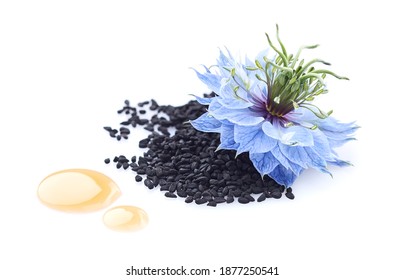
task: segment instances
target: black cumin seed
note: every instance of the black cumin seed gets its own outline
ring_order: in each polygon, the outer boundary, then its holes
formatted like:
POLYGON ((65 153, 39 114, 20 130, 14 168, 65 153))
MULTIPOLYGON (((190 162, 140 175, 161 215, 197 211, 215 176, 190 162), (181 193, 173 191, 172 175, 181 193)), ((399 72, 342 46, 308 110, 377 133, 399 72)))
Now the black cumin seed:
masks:
POLYGON ((238 200, 239 203, 246 204, 250 202, 250 200, 248 198, 244 197, 239 197, 238 200))
POLYGON ((171 198, 177 198, 177 195, 171 192, 166 192, 165 195, 166 197, 171 198))
POLYGON ((266 199, 266 195, 263 193, 258 197, 257 202, 261 202, 265 200, 266 199))
MULTIPOLYGON (((132 127, 141 126, 150 132, 147 138, 143 139, 139 142, 139 147, 145 149, 142 155, 134 156, 129 159, 122 155, 113 159, 117 168, 123 167, 135 171, 135 180, 139 182, 143 180, 142 175, 147 175, 143 183, 150 189, 156 187, 165 192, 166 197, 179 197, 184 198, 185 202, 215 206, 223 202, 232 203, 237 198, 238 202, 244 204, 255 200, 252 194, 257 194, 259 203, 269 197, 280 198, 283 192, 290 199, 294 196, 290 188, 285 188, 266 176, 262 179, 260 175, 255 169, 246 153, 235 157, 235 151, 223 150, 216 151, 220 141, 220 135, 216 133, 204 133, 195 130, 188 122, 197 118, 206 112, 206 107, 199 104, 195 101, 191 101, 184 105, 175 107, 170 105, 161 106, 154 100, 138 103, 138 107, 145 107, 139 111, 130 105, 129 101, 125 101, 125 106, 117 112, 127 114, 127 120, 121 123, 119 131, 109 126, 103 127, 111 136, 117 139, 127 139, 131 133, 132 127), (138 114, 147 113, 148 110, 157 111, 148 119, 141 119, 138 114), (168 131, 170 127, 176 130, 172 136, 168 131), (167 117, 162 117, 157 113, 164 113, 167 117), (150 103, 149 108, 143 106, 150 103)), ((212 94, 204 97, 212 97, 212 94)))
POLYGON ((144 185, 149 188, 154 186, 152 181, 149 179, 145 179, 144 181, 144 185))
POLYGON ((199 205, 200 204, 206 204, 204 203, 208 202, 208 200, 204 198, 199 198, 195 200, 195 203, 199 205))
POLYGON ((294 194, 291 192, 287 192, 285 195, 286 197, 292 200, 295 198, 294 194))
POLYGON ((282 195, 281 191, 280 190, 276 190, 272 192, 271 191, 271 196, 276 199, 280 199, 282 195))
POLYGON ((208 206, 216 207, 217 205, 218 204, 214 201, 209 201, 207 205, 208 206))

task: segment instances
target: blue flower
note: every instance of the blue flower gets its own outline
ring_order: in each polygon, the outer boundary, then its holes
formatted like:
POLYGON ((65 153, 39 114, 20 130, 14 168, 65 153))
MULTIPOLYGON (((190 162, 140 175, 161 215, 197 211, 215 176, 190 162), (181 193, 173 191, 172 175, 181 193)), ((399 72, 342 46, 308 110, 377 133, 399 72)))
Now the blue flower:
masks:
POLYGON ((350 164, 338 158, 335 148, 353 139, 352 135, 358 127, 354 122, 348 123, 342 123, 330 116, 332 111, 326 113, 311 103, 318 95, 328 93, 324 80, 328 74, 339 79, 346 79, 326 69, 317 69, 313 66, 319 63, 331 65, 321 59, 314 59, 306 63, 299 59, 302 50, 315 48, 319 45, 301 47, 295 55, 289 54, 280 39, 277 26, 277 40, 280 46, 280 50, 274 45, 266 33, 270 49, 260 52, 253 62, 247 58, 242 62, 235 59, 229 51, 221 51, 216 65, 210 68, 205 66, 203 72, 196 71, 197 77, 217 95, 212 98, 195 97, 201 104, 208 105, 207 112, 190 123, 199 131, 220 133, 221 142, 218 149, 237 150, 237 155, 248 151, 251 161, 262 176, 268 175, 277 182, 288 187, 292 185, 295 180, 305 169, 312 168, 331 174, 327 168, 329 164, 341 166, 350 164), (269 58, 271 48, 276 54, 269 58))

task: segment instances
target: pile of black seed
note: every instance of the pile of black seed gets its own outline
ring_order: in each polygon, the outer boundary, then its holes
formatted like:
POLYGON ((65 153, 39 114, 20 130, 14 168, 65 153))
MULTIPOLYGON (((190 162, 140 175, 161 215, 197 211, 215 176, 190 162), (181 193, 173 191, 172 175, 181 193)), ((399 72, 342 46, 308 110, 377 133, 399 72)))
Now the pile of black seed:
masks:
MULTIPOLYGON (((172 198, 183 197, 187 203, 193 202, 210 206, 215 206, 220 203, 230 203, 236 200, 240 203, 245 204, 256 200, 260 202, 268 198, 280 199, 285 188, 267 176, 261 177, 252 164, 246 153, 242 154, 235 158, 235 151, 223 150, 216 151, 220 141, 220 135, 216 133, 206 133, 195 130, 187 121, 195 119, 206 112, 206 107, 195 101, 191 101, 182 106, 159 106, 155 100, 147 101, 139 103, 133 108, 126 99, 125 106, 117 112, 128 115, 127 121, 122 122, 119 129, 104 127, 108 132, 110 136, 119 140, 128 139, 131 127, 141 126, 150 132, 149 136, 139 142, 139 147, 147 149, 143 155, 138 157, 134 156, 128 158, 124 155, 116 156, 113 160, 117 168, 129 169, 136 173, 135 179, 138 183, 143 180, 144 185, 151 189, 159 187, 164 192, 166 197, 172 198), (140 117, 148 112, 144 109, 146 105, 150 105, 148 110, 156 112, 150 119, 140 117), (170 126, 175 128, 175 134, 171 136, 169 130, 170 126), (164 117, 159 113, 164 113, 168 118, 164 117)), ((295 199, 291 188, 287 188, 285 196, 291 199, 295 199)), ((105 163, 110 163, 110 159, 106 158, 105 163)))

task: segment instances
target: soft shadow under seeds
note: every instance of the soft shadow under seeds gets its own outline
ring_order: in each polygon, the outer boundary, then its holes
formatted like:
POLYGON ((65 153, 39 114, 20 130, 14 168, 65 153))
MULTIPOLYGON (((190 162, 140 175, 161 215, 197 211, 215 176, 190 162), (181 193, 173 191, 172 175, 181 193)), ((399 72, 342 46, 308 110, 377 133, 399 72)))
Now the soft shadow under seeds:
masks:
MULTIPOLYGON (((131 107, 129 101, 125 100, 125 106, 117 112, 128 116, 127 120, 121 123, 121 128, 104 127, 110 136, 118 140, 128 139, 130 132, 129 127, 141 126, 146 130, 151 132, 148 137, 139 142, 139 147, 147 149, 141 157, 132 156, 130 160, 123 155, 113 157, 113 161, 117 168, 129 169, 136 173, 135 179, 138 183, 143 180, 144 185, 150 189, 157 188, 164 192, 166 197, 171 198, 182 197, 187 204, 193 202, 199 205, 216 206, 221 203, 231 203, 236 200, 241 204, 245 204, 255 201, 261 202, 268 198, 280 199, 285 191, 285 187, 278 184, 267 176, 262 177, 255 169, 245 152, 236 158, 235 151, 223 150, 216 151, 220 141, 220 135, 216 133, 206 133, 195 130, 187 121, 195 119, 206 112, 206 106, 202 105, 195 101, 191 101, 182 106, 159 106, 154 99, 138 103, 138 107, 131 107), (147 111, 157 111, 149 120, 139 116, 147 111), (175 134, 171 136, 168 130, 171 126, 175 128, 175 134), (159 113, 164 113, 168 118, 159 116, 159 113)), ((295 199, 291 188, 287 188, 285 196, 290 199, 295 199)), ((107 158, 103 161, 108 165, 111 159, 107 158)))

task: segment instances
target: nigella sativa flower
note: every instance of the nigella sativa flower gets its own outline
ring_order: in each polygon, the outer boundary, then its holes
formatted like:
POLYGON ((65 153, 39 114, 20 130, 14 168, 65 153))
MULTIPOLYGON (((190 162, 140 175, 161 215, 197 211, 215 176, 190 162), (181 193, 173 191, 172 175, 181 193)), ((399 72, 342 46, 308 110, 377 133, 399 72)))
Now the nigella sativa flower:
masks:
POLYGON ((316 96, 327 93, 327 88, 324 82, 325 77, 329 75, 339 79, 348 79, 335 74, 327 69, 315 68, 314 65, 320 64, 330 65, 321 59, 314 59, 307 62, 299 58, 303 49, 315 49, 318 45, 302 46, 295 55, 289 54, 279 37, 277 25, 277 39, 280 49, 275 46, 266 33, 270 49, 263 51, 252 61, 246 58, 244 63, 237 61, 229 51, 221 51, 216 65, 209 68, 205 66, 203 72, 196 71, 198 78, 210 88, 216 95, 212 98, 206 98, 196 97, 201 104, 208 105, 207 112, 190 123, 199 131, 220 133, 221 144, 217 149, 225 149, 236 150, 237 154, 248 152, 252 163, 262 176, 267 175, 279 183, 288 187, 292 185, 296 178, 307 168, 313 168, 331 174, 326 167, 330 164, 341 166, 350 164, 338 158, 335 148, 353 139, 352 135, 358 127, 353 123, 342 123, 330 116, 332 111, 326 113, 311 103, 316 96), (271 58, 268 52, 272 49, 274 54, 271 58))

